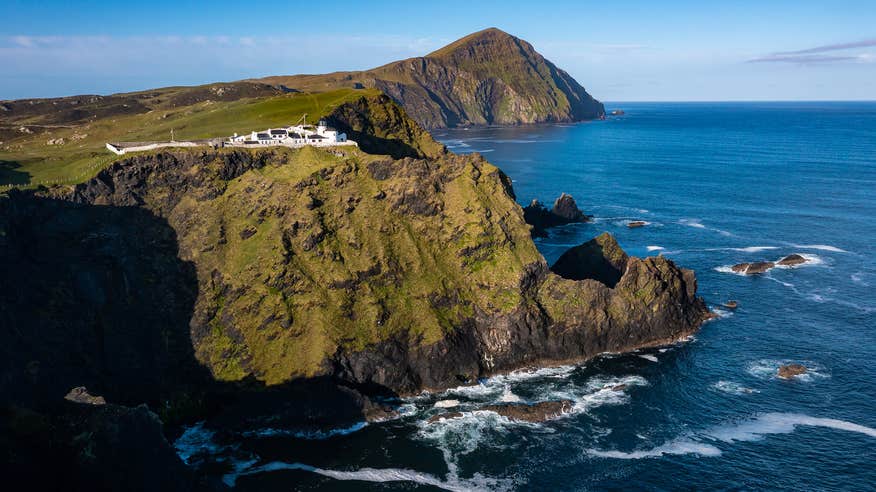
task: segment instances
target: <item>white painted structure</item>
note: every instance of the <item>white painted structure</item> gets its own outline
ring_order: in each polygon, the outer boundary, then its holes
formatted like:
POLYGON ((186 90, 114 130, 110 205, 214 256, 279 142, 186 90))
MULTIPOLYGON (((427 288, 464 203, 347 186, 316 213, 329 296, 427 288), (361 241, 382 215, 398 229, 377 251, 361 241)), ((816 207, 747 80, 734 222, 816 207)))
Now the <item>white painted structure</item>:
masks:
POLYGON ((164 142, 142 143, 131 143, 130 145, 123 143, 106 143, 106 148, 117 155, 122 155, 131 152, 154 150, 154 149, 172 147, 196 147, 206 144, 193 142, 183 141, 185 142, 164 142))
POLYGON ((348 140, 346 135, 328 126, 323 120, 316 127, 305 125, 294 125, 286 127, 269 129, 261 131, 256 131, 243 135, 236 134, 228 139, 224 144, 231 146, 262 147, 267 146, 284 146, 296 148, 309 145, 318 146, 333 146, 356 145, 356 143, 348 140))

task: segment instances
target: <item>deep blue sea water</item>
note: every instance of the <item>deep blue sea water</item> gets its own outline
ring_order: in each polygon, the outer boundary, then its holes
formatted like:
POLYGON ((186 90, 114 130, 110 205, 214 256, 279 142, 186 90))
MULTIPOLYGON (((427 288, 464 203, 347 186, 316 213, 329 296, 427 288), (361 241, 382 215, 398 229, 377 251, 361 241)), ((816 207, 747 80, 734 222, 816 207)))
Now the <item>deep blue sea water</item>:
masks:
MULTIPOLYGON (((403 418, 321 436, 265 433, 231 448, 212 449, 215 454, 234 458, 240 472, 225 477, 240 490, 854 490, 876 490, 876 103, 626 103, 607 105, 624 109, 626 115, 584 124, 440 131, 435 134, 455 152, 479 151, 511 177, 521 205, 535 198, 549 204, 562 192, 571 193, 594 222, 555 229, 537 244, 550 263, 568 248, 609 230, 630 254, 641 256, 661 253, 697 273, 700 293, 713 308, 732 298, 740 308, 704 325, 695 337, 677 345, 620 356, 608 356, 579 367, 562 367, 492 378, 478 385, 405 401, 403 418), (493 401, 542 401, 568 397, 576 402, 574 414, 543 424, 516 424, 489 413, 467 412, 464 418, 429 425, 424 420, 456 402, 464 412, 493 401), (727 266, 744 261, 775 260, 793 252, 811 259, 798 268, 775 269, 762 276, 746 277, 729 272, 727 266), (789 382, 775 377, 778 366, 790 362, 804 363, 812 372, 789 382), (629 220, 648 221, 644 228, 626 228, 629 220), (624 392, 608 389, 626 383, 624 392)), ((176 444, 184 456, 203 445, 210 431, 195 427, 176 444)))

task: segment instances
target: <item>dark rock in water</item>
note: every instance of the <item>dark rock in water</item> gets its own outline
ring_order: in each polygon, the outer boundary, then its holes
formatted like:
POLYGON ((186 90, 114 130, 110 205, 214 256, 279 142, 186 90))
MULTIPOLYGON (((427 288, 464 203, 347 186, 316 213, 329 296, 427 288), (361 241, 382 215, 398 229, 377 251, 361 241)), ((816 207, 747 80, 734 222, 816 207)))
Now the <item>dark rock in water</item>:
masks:
POLYGON ((626 384, 621 384, 613 386, 610 389, 613 391, 619 392, 624 390, 629 386, 626 384))
POLYGON ((578 208, 576 203, 571 195, 564 193, 555 201, 552 209, 548 210, 542 203, 537 200, 533 200, 527 207, 524 207, 524 220, 532 226, 532 235, 536 237, 543 237, 547 236, 546 229, 571 223, 579 223, 588 221, 589 217, 578 208))
POLYGON ((604 233, 588 242, 570 249, 560 257, 550 270, 566 279, 577 280, 591 279, 599 281, 611 288, 616 285, 624 273, 629 258, 610 234, 604 233))
POLYGON ((627 224, 628 229, 629 228, 637 228, 644 227, 647 223, 644 221, 632 221, 627 224))
POLYGON ((562 400, 558 401, 550 401, 531 404, 523 404, 515 403, 488 405, 480 408, 480 410, 495 412, 512 420, 531 422, 535 423, 553 419, 571 411, 574 404, 571 400, 562 400))
POLYGON ((723 306, 729 309, 736 309, 738 306, 738 302, 734 300, 729 300, 723 304, 723 306))
POLYGON ((427 423, 433 423, 438 422, 442 420, 446 420, 458 418, 462 417, 464 415, 460 412, 448 412, 446 413, 440 414, 430 417, 427 421, 427 423))
POLYGON ((731 268, 733 272, 742 273, 746 275, 761 274, 775 267, 775 263, 766 261, 761 262, 745 263, 736 264, 731 268))
POLYGON ((587 217, 578 207, 574 199, 570 194, 563 193, 556 200, 551 211, 552 214, 570 222, 577 222, 586 221, 587 217))
POLYGON ((93 405, 105 405, 106 403, 105 399, 101 396, 97 396, 91 395, 85 387, 76 387, 71 389, 65 397, 66 400, 78 403, 93 405))
POLYGON ((796 376, 808 373, 808 369, 804 366, 800 364, 790 364, 779 367, 778 372, 778 377, 785 379, 790 379, 796 376))
POLYGON ((806 258, 798 254, 792 254, 787 256, 786 256, 777 262, 778 265, 787 266, 793 266, 808 262, 806 258))

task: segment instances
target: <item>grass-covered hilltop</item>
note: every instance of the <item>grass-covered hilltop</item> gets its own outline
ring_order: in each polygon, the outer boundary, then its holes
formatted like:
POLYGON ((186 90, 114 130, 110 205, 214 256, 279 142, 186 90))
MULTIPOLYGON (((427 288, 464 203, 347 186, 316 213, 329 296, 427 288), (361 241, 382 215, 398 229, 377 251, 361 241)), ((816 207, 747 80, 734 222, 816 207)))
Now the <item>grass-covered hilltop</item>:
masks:
MULTIPOLYGON (((472 383, 478 378, 521 367, 584 361, 606 351, 617 352, 673 341, 696 330, 709 313, 697 294, 694 274, 661 257, 629 258, 607 233, 569 251, 552 271, 536 248, 507 176, 479 155, 456 155, 434 140, 397 102, 376 88, 321 88, 299 93, 267 83, 243 82, 108 96, 3 102, 3 179, 22 183, 0 197, 0 445, 11 482, 26 476, 36 488, 72 484, 73 490, 211 489, 182 464, 161 435, 161 425, 219 418, 226 430, 269 420, 271 426, 320 426, 385 416, 394 409, 376 398, 472 383), (358 147, 187 148, 104 157, 103 142, 161 139, 172 127, 180 139, 212 137, 293 122, 303 114, 326 120, 358 143, 358 147), (34 177, 54 177, 67 183, 34 187, 34 177), (46 459, 65 467, 55 474, 40 473, 46 459)), ((522 42, 493 29, 464 39, 422 60, 451 60, 468 77, 484 80, 490 65, 508 95, 539 77, 524 77, 510 54, 483 47, 522 42)), ((499 100, 523 121, 547 121, 525 111, 571 102, 549 85, 534 85, 528 98, 499 100)), ((567 77, 541 58, 532 72, 567 77)), ((578 119, 573 108, 561 118, 578 119)))
POLYGON ((172 129, 176 140, 216 138, 262 129, 274 125, 290 125, 306 114, 312 123, 344 103, 381 92, 390 96, 423 128, 465 125, 496 125, 587 120, 604 115, 603 105, 591 97, 573 78, 536 52, 529 43, 494 28, 471 34, 424 57, 401 60, 368 71, 270 77, 257 80, 211 84, 193 87, 174 87, 105 96, 85 95, 59 98, 0 101, 0 185, 82 183, 116 158, 103 147, 107 141, 146 141, 169 140, 172 129))

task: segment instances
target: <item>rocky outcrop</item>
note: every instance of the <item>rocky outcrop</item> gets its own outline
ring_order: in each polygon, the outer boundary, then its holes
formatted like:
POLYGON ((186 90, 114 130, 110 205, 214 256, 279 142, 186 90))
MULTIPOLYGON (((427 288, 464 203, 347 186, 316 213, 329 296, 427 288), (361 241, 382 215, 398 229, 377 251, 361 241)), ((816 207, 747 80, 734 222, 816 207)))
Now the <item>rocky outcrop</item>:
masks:
POLYGON ((530 204, 523 209, 524 221, 532 226, 532 233, 533 237, 547 237, 547 229, 571 223, 579 223, 589 221, 590 217, 583 213, 578 207, 573 197, 563 192, 555 201, 552 209, 548 210, 542 203, 537 200, 533 200, 530 204))
POLYGON ((610 234, 604 233, 598 237, 581 245, 572 248, 562 255, 551 268, 553 272, 566 279, 577 280, 593 279, 610 287, 614 288, 625 272, 629 258, 610 234))
POLYGON ((762 262, 742 263, 731 266, 731 270, 734 272, 746 275, 755 275, 764 273, 775 267, 775 263, 768 261, 760 261, 762 262))
POLYGON ((631 221, 627 223, 627 227, 630 228, 638 228, 643 227, 648 224, 644 221, 631 221))
POLYGON ((786 256, 781 259, 777 263, 778 265, 787 266, 794 266, 802 264, 807 262, 808 260, 804 257, 798 254, 793 254, 786 256))
POLYGON ((561 400, 557 401, 547 401, 530 404, 512 403, 489 405, 480 408, 479 410, 494 412, 512 420, 536 423, 554 419, 571 411, 575 403, 569 400, 561 400))
POLYGON ((603 117, 606 112, 602 104, 596 100, 572 77, 539 54, 530 44, 495 28, 491 28, 470 35, 423 57, 409 58, 366 71, 313 75, 269 77, 259 81, 299 90, 323 90, 340 87, 377 88, 396 100, 412 118, 427 128, 475 125, 497 125, 588 120, 603 117))
POLYGON ((808 369, 804 366, 800 364, 789 364, 779 367, 777 374, 779 378, 786 379, 790 379, 797 376, 805 374, 808 372, 808 369))

